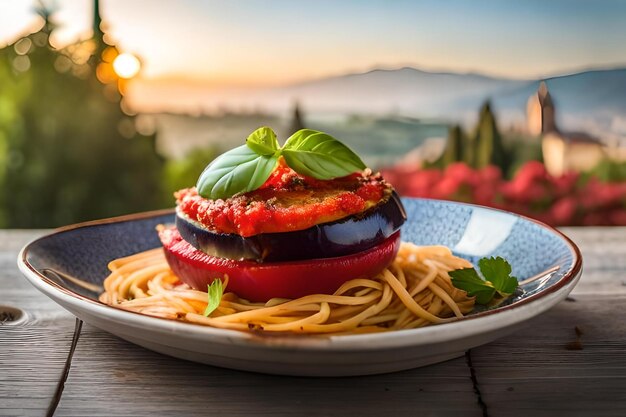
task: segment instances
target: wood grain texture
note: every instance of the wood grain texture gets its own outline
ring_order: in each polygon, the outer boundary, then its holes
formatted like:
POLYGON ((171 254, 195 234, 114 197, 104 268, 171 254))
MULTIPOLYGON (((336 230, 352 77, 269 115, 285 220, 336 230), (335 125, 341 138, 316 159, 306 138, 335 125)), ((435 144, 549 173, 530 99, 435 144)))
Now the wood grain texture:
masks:
POLYGON ((604 294, 612 295, 617 293, 626 294, 626 227, 595 227, 591 228, 563 228, 562 231, 572 239, 581 249, 583 256, 583 276, 579 283, 572 293, 574 295, 583 293, 604 294))
POLYGON ((26 244, 30 241, 48 232, 48 230, 37 230, 33 229, 27 230, 14 230, 0 229, 0 252, 13 253, 17 256, 18 251, 26 244))
POLYGON ((53 397, 59 380, 63 370, 73 334, 75 318, 34 289, 23 289, 7 290, 4 286, 0 294, 0 305, 8 305, 21 309, 26 315, 26 320, 15 325, 8 321, 0 325, 0 415, 14 416, 21 415, 44 415, 53 397))
MULTIPOLYGON (((83 329, 56 415, 64 416, 171 415, 278 415, 364 415, 452 415, 475 416, 484 415, 478 400, 483 400, 489 416, 595 415, 626 416, 626 228, 564 228, 564 232, 579 245, 583 253, 585 272, 570 301, 563 302, 515 334, 471 351, 470 358, 480 397, 475 393, 466 357, 419 369, 392 374, 367 377, 331 379, 268 376, 222 369, 178 360, 145 350, 87 325, 83 329), (583 332, 577 345, 575 326, 583 332)), ((27 320, 19 326, 0 325, 0 415, 43 415, 50 404, 70 348, 74 327, 74 318, 38 292, 20 276, 15 261, 21 246, 43 232, 39 231, 0 231, 0 304, 21 308, 27 313, 27 320)))
POLYGON ((25 320, 14 324, 8 321, 0 325, 0 415, 12 416, 25 415, 39 416, 44 415, 56 390, 57 384, 62 373, 71 341, 75 322, 75 318, 31 286, 20 274, 15 263, 19 249, 42 232, 36 231, 0 231, 0 306, 9 306, 21 310, 25 315, 25 320))
POLYGON ((476 400, 465 359, 461 358, 437 365, 398 373, 367 377, 343 378, 304 378, 272 376, 228 370, 179 360, 148 351, 86 325, 83 330, 73 361, 73 365, 58 410, 60 416, 118 416, 132 414, 138 416, 193 416, 208 415, 231 416, 292 416, 300 415, 323 416, 380 416, 451 415, 480 416, 481 412, 476 400))
POLYGON ((472 361, 475 368, 482 398, 488 406, 488 414, 496 416, 552 416, 556 415, 579 416, 626 416, 626 295, 613 296, 580 294, 575 301, 565 301, 547 313, 534 319, 522 330, 516 334, 472 350, 472 361))

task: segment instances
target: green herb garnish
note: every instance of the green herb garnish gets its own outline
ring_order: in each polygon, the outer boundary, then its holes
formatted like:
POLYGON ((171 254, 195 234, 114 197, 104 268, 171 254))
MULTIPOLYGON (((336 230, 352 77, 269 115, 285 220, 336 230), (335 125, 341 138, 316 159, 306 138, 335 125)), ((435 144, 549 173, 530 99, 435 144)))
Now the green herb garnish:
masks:
POLYGON ((203 314, 206 317, 210 315, 220 304, 221 299, 223 294, 223 285, 222 280, 218 278, 213 281, 208 287, 208 304, 203 314))
POLYGON ((270 127, 261 127, 254 131, 246 140, 246 145, 252 150, 259 155, 270 156, 274 155, 279 150, 279 146, 275 132, 270 127))
POLYGON ((512 270, 510 264, 504 259, 500 257, 481 258, 478 263, 480 270, 485 279, 481 278, 474 268, 466 268, 448 272, 454 286, 465 291, 471 296, 475 296, 478 304, 488 305, 497 293, 502 298, 508 297, 518 288, 518 279, 510 275, 512 270))
POLYGON ((203 197, 212 199, 227 198, 237 193, 255 190, 265 183, 276 166, 277 158, 271 155, 259 155, 246 145, 242 145, 219 156, 205 169, 198 179, 197 186, 198 193, 203 197))
POLYGON ((345 176, 362 169, 367 168, 359 157, 351 150, 347 146, 325 133, 308 129, 302 129, 293 134, 287 141, 282 149, 282 154, 289 167, 300 174, 324 180, 345 176))
POLYGON ((359 157, 345 145, 326 133, 308 129, 299 130, 288 139, 283 147, 279 147, 275 132, 270 127, 261 127, 252 133, 246 140, 246 144, 226 152, 214 160, 202 173, 197 183, 198 194, 209 199, 224 199, 239 193, 252 191, 260 187, 269 177, 277 165, 279 157, 283 156, 288 166, 300 174, 323 180, 345 176, 362 169, 366 167, 359 157))

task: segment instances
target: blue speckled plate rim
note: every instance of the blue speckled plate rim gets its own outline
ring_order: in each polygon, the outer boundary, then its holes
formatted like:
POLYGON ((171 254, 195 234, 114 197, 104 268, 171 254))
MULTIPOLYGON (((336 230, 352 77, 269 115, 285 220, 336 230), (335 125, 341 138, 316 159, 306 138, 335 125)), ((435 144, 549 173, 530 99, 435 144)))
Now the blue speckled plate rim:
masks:
MULTIPOLYGON (((65 232, 87 227, 118 223, 128 222, 166 215, 175 213, 175 209, 171 208, 131 214, 73 224, 57 228, 50 233, 35 239, 24 246, 18 259, 42 281, 65 294, 80 300, 94 305, 103 306, 132 315, 136 315, 151 319, 169 321, 195 327, 207 327, 198 324, 158 317, 127 310, 121 310, 106 304, 82 295, 60 285, 39 272, 27 259, 30 248, 40 241, 65 232)), ((497 308, 475 313, 449 322, 450 323, 475 319, 510 310, 526 305, 547 295, 557 291, 568 284, 578 276, 582 269, 582 255, 579 248, 568 236, 556 229, 540 221, 526 216, 495 208, 488 207, 475 204, 434 199, 402 197, 408 199, 440 202, 479 208, 505 213, 533 223, 556 235, 565 241, 572 251, 574 259, 572 267, 556 282, 552 285, 512 304, 497 307, 497 308)), ((341 338, 354 337, 359 335, 342 335, 341 338)), ((448 323, 444 323, 437 326, 444 326, 448 323)))

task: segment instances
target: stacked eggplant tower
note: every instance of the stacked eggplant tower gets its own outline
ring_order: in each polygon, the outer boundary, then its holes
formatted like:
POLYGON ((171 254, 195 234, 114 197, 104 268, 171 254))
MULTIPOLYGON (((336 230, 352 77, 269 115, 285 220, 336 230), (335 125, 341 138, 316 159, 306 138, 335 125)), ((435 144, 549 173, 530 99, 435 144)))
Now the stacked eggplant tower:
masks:
POLYGON ((395 258, 400 242, 400 227, 407 218, 398 194, 379 175, 366 170, 332 180, 318 180, 298 174, 282 162, 259 189, 227 198, 212 200, 201 197, 194 188, 181 190, 176 193, 177 203, 175 227, 163 228, 160 233, 168 262, 179 278, 194 288, 206 291, 206 283, 218 278, 223 279, 228 275, 228 289, 241 297, 254 301, 266 301, 272 298, 297 298, 311 294, 332 294, 346 281, 356 278, 371 278, 388 266, 395 258))

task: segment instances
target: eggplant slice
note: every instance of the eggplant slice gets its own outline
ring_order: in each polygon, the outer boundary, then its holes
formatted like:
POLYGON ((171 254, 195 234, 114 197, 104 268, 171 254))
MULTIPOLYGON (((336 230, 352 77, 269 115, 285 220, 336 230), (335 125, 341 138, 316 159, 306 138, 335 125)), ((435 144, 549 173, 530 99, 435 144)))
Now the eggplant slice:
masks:
POLYGON ((388 198, 366 211, 331 222, 319 224, 303 230, 280 233, 268 233, 245 237, 234 234, 216 233, 208 230, 182 213, 177 211, 176 226, 183 239, 197 249, 212 256, 236 260, 254 260, 258 262, 272 262, 335 257, 349 255, 366 250, 380 243, 395 233, 406 220, 406 213, 398 194, 394 190, 388 198))

